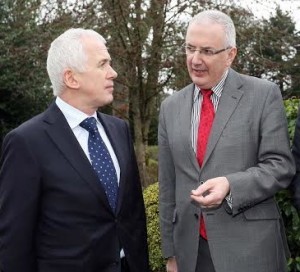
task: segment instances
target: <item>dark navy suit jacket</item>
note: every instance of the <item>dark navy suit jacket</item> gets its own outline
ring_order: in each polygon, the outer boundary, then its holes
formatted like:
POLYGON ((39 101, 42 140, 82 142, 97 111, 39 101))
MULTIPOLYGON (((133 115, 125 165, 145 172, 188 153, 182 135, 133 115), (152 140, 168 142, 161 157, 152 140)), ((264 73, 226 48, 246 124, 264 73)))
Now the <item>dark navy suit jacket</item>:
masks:
POLYGON ((120 247, 124 250, 131 272, 148 272, 148 258, 145 213, 140 182, 136 160, 128 126, 123 120, 107 115, 99 113, 98 118, 103 125, 117 156, 121 172, 120 177, 118 202, 116 214, 111 210, 104 191, 88 159, 82 149, 59 108, 53 103, 45 112, 31 119, 12 131, 5 137, 2 151, 0 175, 0 270, 6 272, 113 272, 118 271, 120 259, 120 247))

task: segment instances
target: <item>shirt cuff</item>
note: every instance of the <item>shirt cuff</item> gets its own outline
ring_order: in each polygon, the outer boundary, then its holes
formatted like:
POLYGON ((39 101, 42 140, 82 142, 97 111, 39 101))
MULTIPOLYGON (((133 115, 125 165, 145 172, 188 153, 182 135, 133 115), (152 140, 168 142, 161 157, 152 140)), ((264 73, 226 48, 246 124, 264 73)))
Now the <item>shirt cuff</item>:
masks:
POLYGON ((232 210, 232 205, 233 201, 231 192, 229 192, 229 193, 225 198, 227 202, 227 203, 232 210))

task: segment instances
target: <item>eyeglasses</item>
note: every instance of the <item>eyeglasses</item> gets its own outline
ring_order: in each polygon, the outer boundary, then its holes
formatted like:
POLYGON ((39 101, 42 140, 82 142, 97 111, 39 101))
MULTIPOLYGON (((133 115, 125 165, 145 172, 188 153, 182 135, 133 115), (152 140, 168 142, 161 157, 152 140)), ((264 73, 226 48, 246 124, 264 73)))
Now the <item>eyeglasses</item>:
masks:
POLYGON ((200 52, 198 53, 205 56, 212 56, 220 53, 232 48, 233 47, 229 46, 225 48, 217 50, 216 49, 208 48, 203 48, 197 49, 197 48, 190 45, 183 44, 184 53, 187 55, 194 55, 196 51, 200 52))

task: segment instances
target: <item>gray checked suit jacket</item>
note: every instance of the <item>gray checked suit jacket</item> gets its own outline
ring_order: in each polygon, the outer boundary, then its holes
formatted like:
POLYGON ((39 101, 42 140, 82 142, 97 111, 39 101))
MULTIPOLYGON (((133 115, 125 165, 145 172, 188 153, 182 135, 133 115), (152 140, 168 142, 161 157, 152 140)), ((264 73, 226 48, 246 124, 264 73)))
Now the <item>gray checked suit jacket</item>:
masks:
POLYGON ((161 106, 158 132, 159 150, 160 221, 163 253, 164 257, 176 256, 179 272, 195 272, 198 248, 199 232, 199 217, 202 212, 205 219, 209 245, 216 272, 286 272, 286 258, 289 254, 280 213, 274 195, 280 190, 288 186, 295 172, 294 162, 290 150, 286 119, 280 91, 276 85, 265 80, 239 74, 230 68, 215 117, 202 169, 200 169, 191 144, 191 114, 194 83, 188 86, 164 100, 161 106), (218 208, 203 210, 189 198, 191 190, 197 188, 201 181, 224 175, 229 180, 233 201, 231 210, 225 200, 218 208))

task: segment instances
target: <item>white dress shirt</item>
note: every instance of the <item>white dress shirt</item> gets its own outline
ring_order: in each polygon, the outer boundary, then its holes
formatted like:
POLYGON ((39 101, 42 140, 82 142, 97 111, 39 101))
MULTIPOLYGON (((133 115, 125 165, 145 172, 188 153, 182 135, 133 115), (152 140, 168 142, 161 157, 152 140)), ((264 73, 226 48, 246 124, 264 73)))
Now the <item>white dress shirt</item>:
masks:
POLYGON ((88 149, 88 140, 89 132, 85 129, 80 126, 80 123, 84 120, 89 117, 94 117, 97 121, 97 127, 102 138, 111 156, 114 166, 116 170, 118 183, 120 179, 120 169, 118 161, 114 151, 106 133, 103 126, 98 119, 96 112, 91 116, 88 115, 75 108, 64 101, 58 97, 56 99, 56 103, 59 108, 62 112, 66 119, 75 136, 83 150, 90 162, 91 161, 88 149))

